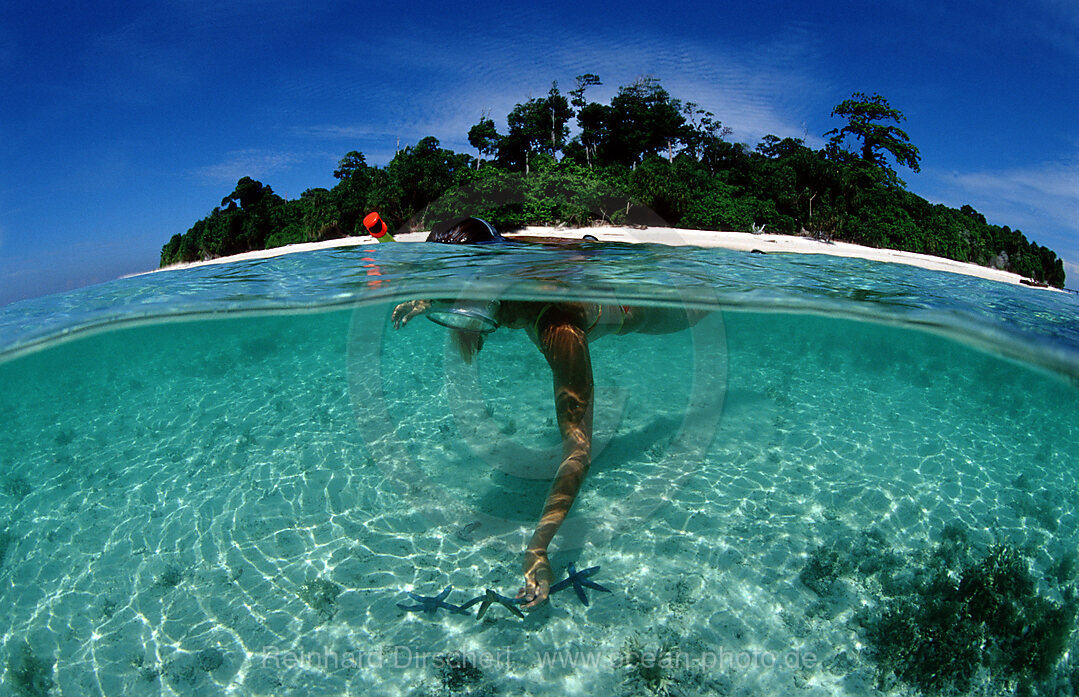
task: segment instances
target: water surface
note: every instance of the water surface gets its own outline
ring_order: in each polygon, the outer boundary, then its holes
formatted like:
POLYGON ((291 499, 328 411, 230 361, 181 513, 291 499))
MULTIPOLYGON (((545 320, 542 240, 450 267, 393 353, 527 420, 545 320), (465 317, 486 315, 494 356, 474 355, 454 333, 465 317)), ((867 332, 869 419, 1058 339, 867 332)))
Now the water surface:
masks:
POLYGON ((617 665, 627 649, 678 646, 668 678, 684 694, 898 694, 902 686, 881 687, 857 612, 885 602, 878 575, 847 569, 827 588, 806 580, 805 567, 823 547, 916 562, 950 529, 962 529, 976 551, 1004 541, 1026 552, 1040 577, 1078 547, 1079 328, 1075 297, 903 266, 815 256, 750 255, 716 250, 597 244, 576 250, 469 250, 402 244, 326 251, 154 274, 12 305, 0 310, 0 409, 0 593, 4 681, 33 673, 56 694, 340 695, 383 694, 637 694, 634 669, 617 665), (613 590, 581 605, 569 590, 522 622, 495 605, 482 620, 441 612, 432 617, 400 611, 408 590, 431 596, 452 583, 450 602, 460 603, 490 587, 511 596, 520 583, 520 554, 535 522, 559 452, 548 368, 522 332, 493 333, 472 369, 447 349, 444 329, 420 318, 398 332, 388 322, 393 305, 407 298, 496 295, 509 298, 589 299, 713 311, 694 331, 666 336, 606 337, 591 346, 597 389, 595 462, 571 516, 551 547, 553 568, 602 566, 594 579, 613 590), (463 651, 477 670, 439 658, 463 651))

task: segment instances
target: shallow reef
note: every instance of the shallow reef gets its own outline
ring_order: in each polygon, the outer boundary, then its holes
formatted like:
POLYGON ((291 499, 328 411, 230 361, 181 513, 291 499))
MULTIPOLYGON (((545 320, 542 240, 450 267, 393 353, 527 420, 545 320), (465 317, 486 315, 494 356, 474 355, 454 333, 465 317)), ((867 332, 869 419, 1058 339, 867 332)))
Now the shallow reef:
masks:
POLYGON ((154 585, 160 588, 168 589, 178 586, 183 581, 184 575, 184 569, 175 563, 168 563, 154 579, 154 585))
POLYGON ((337 607, 337 599, 342 590, 341 586, 329 580, 319 578, 306 581, 300 588, 298 593, 301 599, 316 612, 323 621, 330 621, 336 613, 337 607))
POLYGON ((10 533, 8 528, 4 527, 3 529, 0 529, 0 568, 2 568, 9 548, 14 541, 15 543, 15 537, 10 533))
POLYGON ((937 542, 927 549, 901 557, 887 546, 882 535, 872 531, 820 547, 811 553, 799 576, 803 583, 819 595, 827 596, 844 576, 871 596, 853 619, 868 645, 877 669, 879 688, 898 680, 928 695, 966 692, 985 684, 1017 694, 1060 694, 1059 688, 1070 683, 1073 695, 1079 685, 1079 671, 1060 665, 1075 627, 1079 596, 1073 583, 1075 558, 1066 555, 1044 575, 1035 574, 1031 560, 1010 544, 998 542, 978 550, 963 527, 952 523, 942 531, 937 542))
POLYGON ((7 670, 8 675, 7 682, 16 697, 46 697, 54 687, 52 665, 38 657, 26 642, 22 641, 14 646, 9 656, 7 670))
POLYGON ((438 655, 437 660, 439 678, 443 687, 451 693, 459 693, 480 683, 483 677, 483 672, 463 652, 438 655))
POLYGON ((637 634, 627 639, 621 650, 617 664, 625 673, 623 685, 631 690, 633 694, 641 694, 659 697, 666 697, 676 690, 679 683, 673 668, 678 665, 678 647, 670 638, 662 640, 655 648, 645 646, 637 634))

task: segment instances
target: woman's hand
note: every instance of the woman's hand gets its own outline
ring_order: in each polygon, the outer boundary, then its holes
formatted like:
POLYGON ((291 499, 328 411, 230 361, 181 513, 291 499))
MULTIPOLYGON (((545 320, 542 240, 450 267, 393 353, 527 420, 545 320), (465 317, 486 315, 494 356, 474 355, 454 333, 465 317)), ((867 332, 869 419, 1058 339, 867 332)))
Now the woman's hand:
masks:
POLYGON ((409 322, 412 318, 425 312, 431 306, 431 301, 427 300, 413 300, 397 305, 392 314, 392 323, 395 329, 399 329, 409 322))
POLYGON ((546 549, 530 549, 526 551, 523 567, 525 578, 525 586, 518 591, 517 598, 523 599, 522 607, 526 609, 535 608, 547 600, 553 580, 553 576, 546 549))

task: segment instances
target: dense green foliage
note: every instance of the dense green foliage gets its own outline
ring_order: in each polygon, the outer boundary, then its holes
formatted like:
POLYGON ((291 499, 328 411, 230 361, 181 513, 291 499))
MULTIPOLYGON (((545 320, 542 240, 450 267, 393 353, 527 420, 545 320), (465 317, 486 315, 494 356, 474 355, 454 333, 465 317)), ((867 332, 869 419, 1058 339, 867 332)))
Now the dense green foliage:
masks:
POLYGON ((1063 288, 1064 266, 1053 251, 1029 241, 1020 231, 992 224, 968 205, 958 210, 929 202, 906 189, 889 162, 918 171, 919 153, 898 125, 904 117, 881 96, 857 93, 834 108, 832 115, 845 120, 821 151, 812 149, 799 139, 766 136, 755 148, 726 140, 730 133, 713 114, 674 98, 653 78, 622 86, 607 105, 586 100, 587 88, 601 83, 596 75, 585 74, 566 98, 554 83, 547 95, 516 105, 507 117, 508 132, 502 135, 486 114, 466 134, 478 157, 446 150, 431 136, 399 151, 386 167, 371 167, 359 151, 346 154, 333 174, 339 183, 331 189, 308 189, 297 200, 284 200, 260 182, 244 177, 220 205, 183 235, 177 234, 162 248, 161 265, 194 261, 250 250, 364 233, 360 222, 366 211, 377 210, 394 229, 424 229, 441 217, 466 214, 486 216, 504 230, 531 224, 587 225, 593 222, 663 224, 686 228, 748 231, 756 229, 925 253, 1007 270, 1063 288), (570 137, 570 121, 576 116, 576 134, 570 137))

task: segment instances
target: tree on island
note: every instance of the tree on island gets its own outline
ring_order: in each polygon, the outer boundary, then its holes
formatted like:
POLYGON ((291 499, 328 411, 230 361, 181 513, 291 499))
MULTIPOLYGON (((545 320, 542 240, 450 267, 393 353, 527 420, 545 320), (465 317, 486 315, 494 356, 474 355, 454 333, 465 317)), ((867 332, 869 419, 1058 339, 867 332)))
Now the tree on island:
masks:
POLYGON ((508 131, 507 136, 499 136, 490 119, 483 119, 469 131, 470 144, 478 148, 483 144, 488 152, 491 146, 497 147, 497 157, 500 164, 512 170, 530 172, 532 159, 538 154, 547 154, 554 158, 562 151, 569 133, 568 121, 574 114, 567 99, 558 90, 557 83, 553 83, 546 97, 530 99, 523 104, 517 104, 507 117, 508 131))
POLYGON ((579 136, 571 143, 571 147, 578 147, 583 151, 585 162, 590 170, 593 166, 593 159, 596 153, 596 144, 602 137, 605 109, 600 103, 587 103, 584 96, 587 87, 603 85, 598 75, 587 73, 576 77, 576 88, 570 91, 571 99, 570 103, 576 110, 578 126, 581 132, 579 136))
POLYGON ((611 160, 630 166, 636 166, 648 155, 658 155, 665 152, 668 161, 673 161, 674 149, 683 145, 685 119, 681 112, 680 100, 673 99, 654 77, 640 78, 631 85, 621 87, 611 102, 607 127, 608 139, 606 146, 611 160))
POLYGON ((831 135, 828 146, 831 151, 840 151, 845 139, 849 134, 861 142, 860 156, 863 161, 889 171, 883 152, 890 153, 899 165, 905 166, 916 172, 920 171, 918 149, 911 144, 908 134, 896 126, 883 123, 891 121, 898 124, 906 118, 901 112, 891 107, 885 98, 875 92, 871 97, 857 91, 851 98, 843 101, 834 108, 831 115, 846 118, 847 125, 827 132, 823 135, 831 135))
POLYGON ((485 114, 477 124, 471 127, 468 133, 468 142, 479 152, 480 158, 477 165, 479 167, 483 157, 491 158, 497 154, 501 138, 497 131, 494 121, 485 114))

